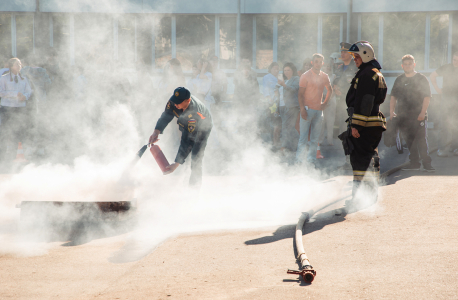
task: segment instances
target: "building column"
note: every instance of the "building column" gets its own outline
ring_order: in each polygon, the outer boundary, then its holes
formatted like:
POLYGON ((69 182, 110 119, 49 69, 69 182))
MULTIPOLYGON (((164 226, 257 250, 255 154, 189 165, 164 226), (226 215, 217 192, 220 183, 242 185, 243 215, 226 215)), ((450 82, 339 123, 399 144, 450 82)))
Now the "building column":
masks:
POLYGON ((70 63, 72 66, 75 65, 75 41, 74 14, 70 14, 69 19, 70 38, 69 45, 70 43, 70 63))
POLYGON ((322 53, 322 27, 323 17, 320 15, 318 18, 318 26, 317 43, 317 53, 322 53))
MULTIPOLYGON (((453 13, 450 13, 449 16, 449 26, 448 45, 448 63, 450 63, 452 62, 453 44, 453 36, 454 34, 456 38, 458 35, 458 29, 455 33, 454 31, 453 24, 453 13)), ((455 50, 455 53, 458 49, 458 48, 453 50, 455 50)))
POLYGON ((339 43, 344 41, 343 38, 343 32, 344 30, 343 25, 344 27, 343 15, 341 15, 340 18, 340 38, 339 43))
POLYGON ((172 16, 171 21, 172 21, 171 30, 172 31, 171 36, 171 40, 172 54, 172 58, 176 58, 176 16, 172 16))
POLYGON ((383 45, 384 27, 384 17, 382 13, 379 17, 379 44, 378 55, 377 59, 382 67, 383 67, 383 45))
POLYGON ((219 16, 215 16, 215 55, 218 57, 220 57, 220 18, 219 16))
POLYGON ((11 15, 11 38, 12 52, 12 57, 16 57, 17 55, 17 45, 16 38, 17 40, 16 25, 16 16, 13 12, 11 15))
POLYGON ((424 70, 429 70, 430 47, 430 42, 431 22, 431 14, 429 13, 426 14, 425 37, 425 53, 424 70))
POLYGON ((236 25, 236 68, 238 68, 240 64, 240 52, 241 44, 240 46, 241 40, 241 0, 238 0, 238 7, 236 25))
POLYGON ((138 60, 138 53, 137 49, 138 47, 137 26, 137 16, 135 16, 134 21, 134 59, 136 63, 138 60))
MULTIPOLYGON (((350 31, 351 27, 352 11, 352 0, 346 0, 348 1, 347 6, 347 20, 346 37, 346 42, 349 43, 350 43, 350 31)), ((343 40, 340 41, 343 42, 343 40)), ((342 17, 343 19, 343 16, 342 17)))
POLYGON ((358 26, 357 37, 358 41, 361 41, 361 30, 362 22, 362 18, 361 14, 358 14, 358 19, 357 17, 358 22, 358 26))
POLYGON ((52 14, 49 14, 48 20, 49 24, 49 45, 50 47, 54 47, 53 42, 53 18, 52 14))
POLYGON ((117 16, 116 15, 113 19, 113 59, 117 61, 119 58, 119 49, 118 44, 119 46, 118 39, 118 33, 119 21, 117 16))
POLYGON ((277 62, 278 58, 278 15, 275 15, 273 18, 273 61, 276 62, 277 62))
POLYGON ((152 70, 153 72, 156 68, 155 57, 155 38, 156 38, 154 22, 155 22, 155 18, 153 17, 151 17, 151 21, 152 39, 152 43, 151 47, 152 51, 151 56, 152 54, 152 70))
POLYGON ((256 16, 253 16, 253 28, 252 45, 252 67, 253 69, 257 69, 256 64, 256 34, 257 36, 256 27, 256 16))

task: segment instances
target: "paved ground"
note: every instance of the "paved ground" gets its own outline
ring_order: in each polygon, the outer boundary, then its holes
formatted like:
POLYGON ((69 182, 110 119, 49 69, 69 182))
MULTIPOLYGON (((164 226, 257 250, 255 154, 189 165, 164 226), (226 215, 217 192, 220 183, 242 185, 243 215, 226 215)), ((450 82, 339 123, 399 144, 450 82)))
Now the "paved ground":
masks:
MULTIPOLYGON (((89 241, 75 244, 63 241, 41 244, 42 252, 36 252, 37 244, 26 244, 19 254, 0 254, 0 299, 458 299, 458 230, 456 196, 458 189, 458 157, 440 158, 433 156, 433 165, 438 169, 435 174, 421 172, 403 171, 391 175, 380 189, 380 198, 377 204, 365 210, 347 215, 335 216, 333 210, 342 206, 344 199, 318 213, 304 228, 303 240, 306 252, 317 272, 317 277, 311 285, 304 284, 297 276, 285 274, 288 268, 297 268, 293 246, 294 222, 282 226, 245 230, 204 232, 197 234, 178 235, 153 248, 145 250, 144 245, 132 241, 130 232, 96 237, 89 241)), ((339 177, 345 196, 349 190, 344 183, 352 177, 339 177)), ((0 251, 5 252, 5 244, 0 246, 0 251)), ((336 198, 332 194, 328 200, 336 198)))

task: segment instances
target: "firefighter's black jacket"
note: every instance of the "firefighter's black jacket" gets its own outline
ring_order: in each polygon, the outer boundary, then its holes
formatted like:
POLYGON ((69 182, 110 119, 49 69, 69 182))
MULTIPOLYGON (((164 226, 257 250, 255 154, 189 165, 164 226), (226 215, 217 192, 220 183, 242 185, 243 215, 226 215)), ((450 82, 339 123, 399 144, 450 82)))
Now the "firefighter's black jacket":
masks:
POLYGON ((201 142, 200 137, 208 138, 208 134, 212 128, 212 117, 209 111, 203 103, 192 95, 190 104, 186 110, 177 109, 171 101, 168 102, 164 111, 158 121, 155 128, 162 133, 166 127, 172 120, 175 116, 178 118, 177 123, 181 132, 182 130, 182 136, 180 146, 176 157, 175 162, 183 164, 194 146, 196 142, 201 142))
POLYGON ((347 94, 346 101, 348 107, 353 109, 354 113, 349 120, 351 126, 359 130, 369 127, 380 127, 384 130, 386 130, 386 120, 384 116, 379 110, 380 106, 384 101, 386 96, 387 90, 385 79, 380 71, 381 68, 376 59, 367 63, 363 63, 353 79, 349 90, 347 94), (368 100, 372 98, 373 104, 371 105, 372 109, 367 110, 368 104, 367 106, 368 100))

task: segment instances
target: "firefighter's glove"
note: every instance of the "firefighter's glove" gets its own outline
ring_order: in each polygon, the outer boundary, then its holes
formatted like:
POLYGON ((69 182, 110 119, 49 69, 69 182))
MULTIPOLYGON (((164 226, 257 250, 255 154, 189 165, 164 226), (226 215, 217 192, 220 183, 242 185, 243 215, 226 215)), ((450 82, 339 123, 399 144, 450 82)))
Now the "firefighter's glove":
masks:
POLYGON ((342 133, 337 137, 342 141, 342 143, 345 153, 345 155, 350 155, 354 149, 354 146, 347 131, 346 131, 342 133))

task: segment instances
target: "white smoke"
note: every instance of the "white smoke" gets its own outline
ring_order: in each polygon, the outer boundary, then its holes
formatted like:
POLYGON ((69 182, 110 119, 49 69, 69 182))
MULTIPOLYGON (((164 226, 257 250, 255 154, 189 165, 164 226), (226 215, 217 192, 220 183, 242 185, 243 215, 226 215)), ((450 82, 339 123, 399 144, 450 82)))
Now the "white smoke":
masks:
MULTIPOLYGON (((183 233, 254 228, 295 223, 301 213, 339 196, 344 182, 320 183, 331 175, 303 166, 287 166, 280 157, 270 152, 270 145, 262 142, 257 135, 255 117, 249 112, 235 116, 228 111, 221 114, 227 124, 226 131, 214 129, 205 154, 203 186, 199 192, 186 187, 190 174, 190 158, 171 175, 163 176, 151 155, 147 152, 126 177, 126 171, 137 150, 146 143, 168 99, 154 89, 150 74, 144 75, 135 74, 136 65, 127 60, 114 63, 107 59, 111 54, 94 51, 94 44, 103 45, 112 35, 111 30, 99 31, 96 24, 86 24, 84 28, 92 28, 87 41, 80 37, 76 42, 80 52, 89 53, 87 57, 76 57, 77 68, 61 65, 63 77, 55 82, 58 93, 49 95, 49 117, 46 124, 49 136, 47 141, 49 160, 39 164, 29 164, 16 174, 0 179, 0 254, 41 255, 50 247, 75 240, 73 228, 67 228, 71 235, 62 237, 52 235, 55 226, 76 226, 80 217, 86 223, 100 223, 101 216, 85 209, 75 217, 75 209, 61 209, 55 217, 65 223, 40 222, 47 212, 39 208, 31 211, 32 219, 39 219, 40 223, 30 224, 38 234, 33 238, 24 234, 24 220, 20 219, 21 209, 17 205, 25 201, 80 202, 129 201, 136 199, 135 226, 129 223, 124 228, 115 222, 102 222, 101 228, 86 227, 85 237, 80 242, 133 230, 126 238, 126 247, 132 247, 133 257, 114 256, 120 260, 135 259, 148 253, 162 241, 172 236, 183 233), (83 74, 86 80, 75 84, 75 78, 83 74), (146 97, 138 91, 149 91, 146 97), (132 85, 127 91, 123 85, 132 85)), ((178 140, 176 123, 172 120, 159 143, 171 163, 175 158, 178 140)), ((123 10, 109 1, 105 1, 103 7, 111 7, 112 11, 123 10)), ((97 6, 94 1, 84 1, 88 7, 97 6)), ((146 24, 136 24, 139 28, 152 25, 149 20, 146 24)))

